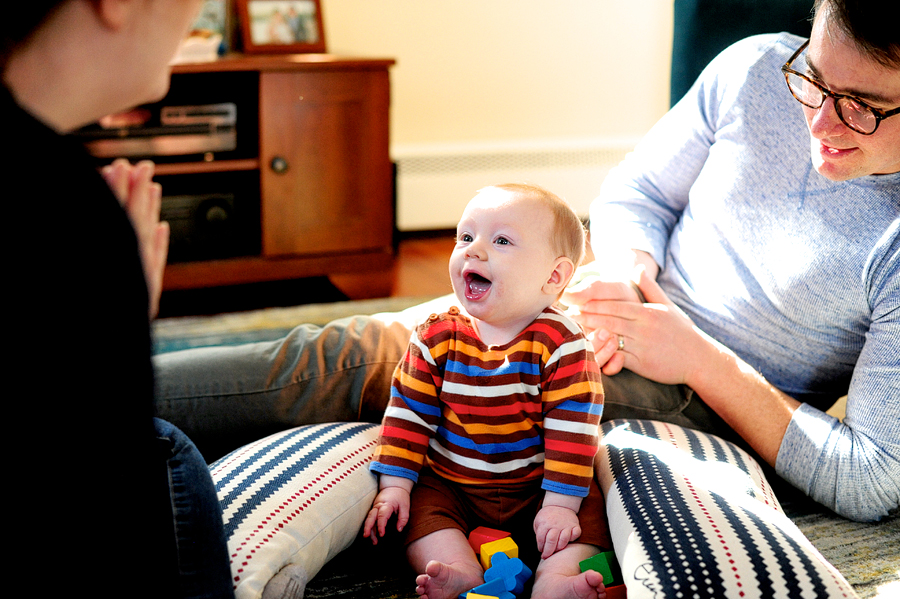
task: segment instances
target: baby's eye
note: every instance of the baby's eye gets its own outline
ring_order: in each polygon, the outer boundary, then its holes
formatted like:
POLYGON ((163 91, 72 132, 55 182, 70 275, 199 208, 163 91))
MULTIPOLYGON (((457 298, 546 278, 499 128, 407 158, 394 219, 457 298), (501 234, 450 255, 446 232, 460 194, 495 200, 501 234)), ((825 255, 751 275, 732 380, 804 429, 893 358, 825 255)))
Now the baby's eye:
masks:
POLYGON ((495 241, 496 244, 501 245, 507 245, 511 243, 506 237, 498 237, 495 241))
POLYGON ((457 236, 457 243, 463 242, 467 243, 472 241, 473 238, 472 238, 471 234, 466 233, 462 233, 457 236))

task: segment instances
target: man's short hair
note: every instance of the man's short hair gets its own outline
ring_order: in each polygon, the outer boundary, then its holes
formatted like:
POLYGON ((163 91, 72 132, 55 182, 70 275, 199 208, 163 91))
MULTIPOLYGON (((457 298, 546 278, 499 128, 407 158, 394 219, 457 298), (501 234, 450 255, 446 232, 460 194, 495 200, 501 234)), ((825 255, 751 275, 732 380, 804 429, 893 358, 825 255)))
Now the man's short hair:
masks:
POLYGON ((900 68, 900 38, 896 18, 889 15, 896 15, 897 0, 815 0, 814 15, 818 15, 823 11, 827 11, 826 17, 830 23, 836 25, 856 44, 860 51, 869 56, 883 66, 890 68, 900 68))

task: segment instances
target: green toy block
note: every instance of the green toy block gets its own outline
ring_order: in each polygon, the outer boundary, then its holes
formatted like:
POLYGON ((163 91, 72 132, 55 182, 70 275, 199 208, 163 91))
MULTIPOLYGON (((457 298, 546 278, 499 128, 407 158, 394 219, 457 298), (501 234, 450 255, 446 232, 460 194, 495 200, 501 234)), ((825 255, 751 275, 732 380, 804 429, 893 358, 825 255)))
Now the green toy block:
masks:
POLYGON ((622 576, 615 555, 613 551, 607 551, 595 555, 592 557, 582 561, 579 564, 581 572, 589 570, 594 570, 600 573, 603 577, 603 582, 605 586, 612 586, 622 584, 622 576))

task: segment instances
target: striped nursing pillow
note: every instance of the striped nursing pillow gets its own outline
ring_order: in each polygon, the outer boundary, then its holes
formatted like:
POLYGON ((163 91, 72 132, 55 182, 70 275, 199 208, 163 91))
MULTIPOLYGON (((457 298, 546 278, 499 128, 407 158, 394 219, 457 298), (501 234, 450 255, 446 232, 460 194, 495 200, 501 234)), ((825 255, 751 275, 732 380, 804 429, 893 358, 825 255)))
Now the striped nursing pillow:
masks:
POLYGON ((376 446, 379 425, 363 423, 336 423, 304 426, 277 433, 235 451, 209 466, 222 509, 237 599, 257 599, 264 596, 302 596, 306 584, 326 562, 353 542, 376 495, 377 481, 367 468, 376 446))
POLYGON ((603 439, 597 461, 600 484, 606 498, 610 530, 627 589, 628 599, 676 597, 692 598, 857 597, 850 584, 819 553, 784 514, 757 462, 743 450, 717 437, 669 424, 638 420, 614 420, 602 424, 603 439))

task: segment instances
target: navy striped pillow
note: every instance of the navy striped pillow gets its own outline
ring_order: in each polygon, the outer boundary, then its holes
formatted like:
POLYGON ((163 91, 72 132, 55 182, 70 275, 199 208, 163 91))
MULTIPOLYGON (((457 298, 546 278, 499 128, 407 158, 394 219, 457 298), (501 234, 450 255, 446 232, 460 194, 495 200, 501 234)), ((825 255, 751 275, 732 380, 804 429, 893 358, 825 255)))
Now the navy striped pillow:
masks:
POLYGON ((234 451, 210 466, 223 514, 237 599, 258 599, 269 581, 287 565, 305 574, 301 579, 310 580, 327 561, 352 543, 360 529, 377 491, 377 480, 367 469, 377 442, 379 425, 364 423, 334 423, 303 426, 278 433, 234 451))
POLYGON ((765 599, 776 597, 857 597, 850 584, 831 566, 784 514, 758 463, 745 451, 717 437, 665 423, 636 420, 615 420, 602 424, 603 439, 596 463, 601 487, 606 496, 610 530, 630 599, 658 597, 765 599))

